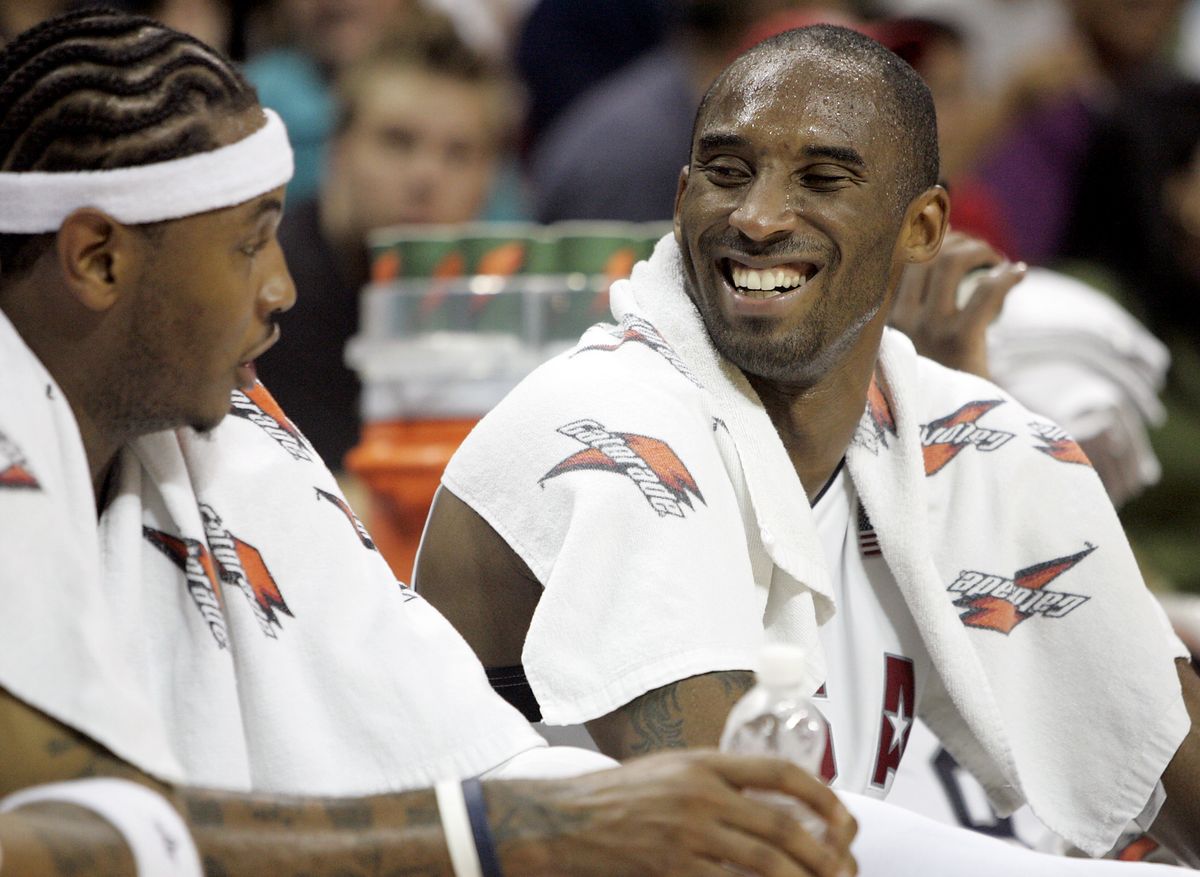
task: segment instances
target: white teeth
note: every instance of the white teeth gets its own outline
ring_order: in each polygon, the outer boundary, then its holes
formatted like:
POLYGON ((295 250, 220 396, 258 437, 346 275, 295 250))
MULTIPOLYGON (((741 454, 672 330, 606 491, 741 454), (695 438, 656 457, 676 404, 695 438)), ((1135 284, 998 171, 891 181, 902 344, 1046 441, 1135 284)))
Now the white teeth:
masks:
POLYGON ((793 289, 804 285, 807 278, 794 269, 783 267, 772 270, 757 270, 734 264, 731 269, 734 285, 740 289, 760 291, 777 292, 793 289))

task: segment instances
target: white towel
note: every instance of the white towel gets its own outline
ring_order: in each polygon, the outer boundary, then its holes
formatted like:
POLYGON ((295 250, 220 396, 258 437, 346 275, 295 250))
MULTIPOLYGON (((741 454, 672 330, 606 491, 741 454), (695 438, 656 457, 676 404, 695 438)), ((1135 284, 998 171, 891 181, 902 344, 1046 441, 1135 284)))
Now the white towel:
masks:
POLYGON ((164 780, 233 789, 313 794, 361 794, 429 785, 439 779, 471 776, 544 743, 518 713, 493 694, 467 645, 429 605, 395 580, 320 460, 262 388, 234 395, 233 413, 207 437, 186 429, 149 435, 122 451, 117 492, 98 529, 91 482, 79 433, 62 390, 0 314, 0 687, 96 740, 132 764, 164 780))
MULTIPOLYGON (((679 251, 670 236, 611 293, 618 326, 589 329, 575 349, 539 369, 483 420, 446 469, 445 486, 472 505, 519 553, 545 587, 526 640, 524 666, 547 723, 573 723, 605 714, 647 690, 694 673, 749 667, 764 635, 805 643, 813 688, 824 679, 824 660, 816 629, 836 612, 805 492, 766 413, 743 375, 717 355, 683 287, 679 251), (585 469, 615 473, 583 477, 585 469)), ((921 711, 951 752, 982 781, 999 810, 1009 812, 1025 799, 1050 828, 1090 852, 1102 853, 1143 808, 1189 725, 1172 659, 1185 653, 1146 591, 1112 510, 1094 473, 1067 436, 989 383, 918 358, 902 334, 886 333, 871 399, 847 456, 848 468, 934 664, 921 711)))
POLYGON ((988 330, 989 363, 993 379, 1029 408, 1054 420, 1082 442, 1106 434, 1106 447, 1114 450, 1109 464, 1118 467, 1121 475, 1113 478, 1118 503, 1158 481, 1162 470, 1149 442, 1147 427, 1161 425, 1167 415, 1158 397, 1171 359, 1167 348, 1126 311, 1102 293, 1077 279, 1036 267, 1008 294, 1002 314, 988 330))

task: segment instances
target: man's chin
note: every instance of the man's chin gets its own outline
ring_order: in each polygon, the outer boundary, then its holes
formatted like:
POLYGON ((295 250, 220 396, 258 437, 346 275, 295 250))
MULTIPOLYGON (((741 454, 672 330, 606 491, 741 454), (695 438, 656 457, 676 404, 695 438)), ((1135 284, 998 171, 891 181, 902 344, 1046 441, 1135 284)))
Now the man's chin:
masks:
POLYGON ((209 436, 223 421, 228 413, 229 408, 226 406, 217 414, 194 417, 188 424, 191 430, 197 434, 203 436, 209 436))

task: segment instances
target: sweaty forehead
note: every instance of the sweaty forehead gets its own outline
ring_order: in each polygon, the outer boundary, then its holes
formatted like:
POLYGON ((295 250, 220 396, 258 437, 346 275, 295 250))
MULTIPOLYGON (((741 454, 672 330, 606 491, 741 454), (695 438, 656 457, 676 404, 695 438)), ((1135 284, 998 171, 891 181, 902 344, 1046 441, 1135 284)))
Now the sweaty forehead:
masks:
POLYGON ((882 88, 880 80, 860 63, 825 56, 815 57, 799 52, 761 52, 742 57, 727 71, 710 97, 697 129, 698 136, 727 129, 731 132, 754 130, 757 134, 783 140, 806 139, 811 136, 853 141, 859 148, 869 148, 884 136, 882 88))

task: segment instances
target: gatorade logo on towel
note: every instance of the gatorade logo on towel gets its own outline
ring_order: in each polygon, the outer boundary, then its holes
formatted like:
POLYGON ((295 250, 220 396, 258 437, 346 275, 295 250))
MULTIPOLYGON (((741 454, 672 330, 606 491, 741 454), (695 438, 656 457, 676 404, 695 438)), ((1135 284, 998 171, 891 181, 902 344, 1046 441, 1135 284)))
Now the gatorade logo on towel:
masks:
POLYGON ((965 626, 991 630, 1007 635, 1020 623, 1035 615, 1051 618, 1062 618, 1089 600, 1087 596, 1049 590, 1046 585, 1073 567, 1095 550, 1096 546, 1088 544, 1086 548, 1077 553, 1036 564, 1020 570, 1011 578, 975 571, 963 570, 947 590, 961 595, 953 604, 965 610, 960 617, 965 626))
POLYGON ((982 416, 1003 403, 1002 400, 970 401, 951 414, 932 421, 922 427, 921 440, 923 447, 926 475, 931 476, 942 470, 949 463, 966 447, 973 446, 979 451, 988 452, 997 450, 1014 437, 1013 433, 981 427, 976 423, 982 416))
POLYGON ((27 489, 40 490, 40 484, 34 476, 22 451, 4 433, 0 431, 0 489, 27 489))
POLYGON ((1033 434, 1042 444, 1035 446, 1037 450, 1058 461, 1091 467, 1091 463, 1082 449, 1070 436, 1065 430, 1053 423, 1033 421, 1028 424, 1033 434))
POLYGON ((635 315, 626 315, 618 326, 611 328, 610 333, 616 340, 611 344, 595 344, 580 348, 572 356, 588 351, 600 351, 611 352, 618 349, 627 342, 638 343, 657 353, 665 359, 681 374, 699 388, 703 386, 672 347, 659 333, 653 325, 644 319, 635 315))
POLYGON ((231 396, 231 414, 249 421, 260 427, 295 460, 311 462, 314 456, 299 430, 284 413, 282 409, 261 383, 256 383, 248 394, 236 389, 231 396))
POLYGON ((592 470, 623 474, 636 484, 643 496, 660 517, 684 517, 686 511, 694 511, 691 496, 705 504, 695 479, 670 446, 661 440, 641 435, 610 431, 595 420, 583 419, 560 427, 557 431, 588 446, 585 450, 575 453, 558 464, 539 480, 539 484, 565 473, 592 470))
POLYGON ((148 527, 143 527, 143 536, 178 566, 184 574, 189 592, 220 649, 227 648, 229 639, 223 613, 225 601, 224 586, 233 586, 243 593, 264 635, 274 639, 282 625, 278 613, 293 616, 261 554, 255 547, 239 539, 227 530, 217 512, 206 503, 199 506, 206 532, 207 546, 199 540, 171 535, 148 527))
POLYGON ((888 401, 881 387, 876 373, 872 378, 868 391, 866 410, 855 431, 852 442, 877 456, 881 448, 885 449, 889 447, 889 436, 894 437, 898 435, 894 418, 888 401))

